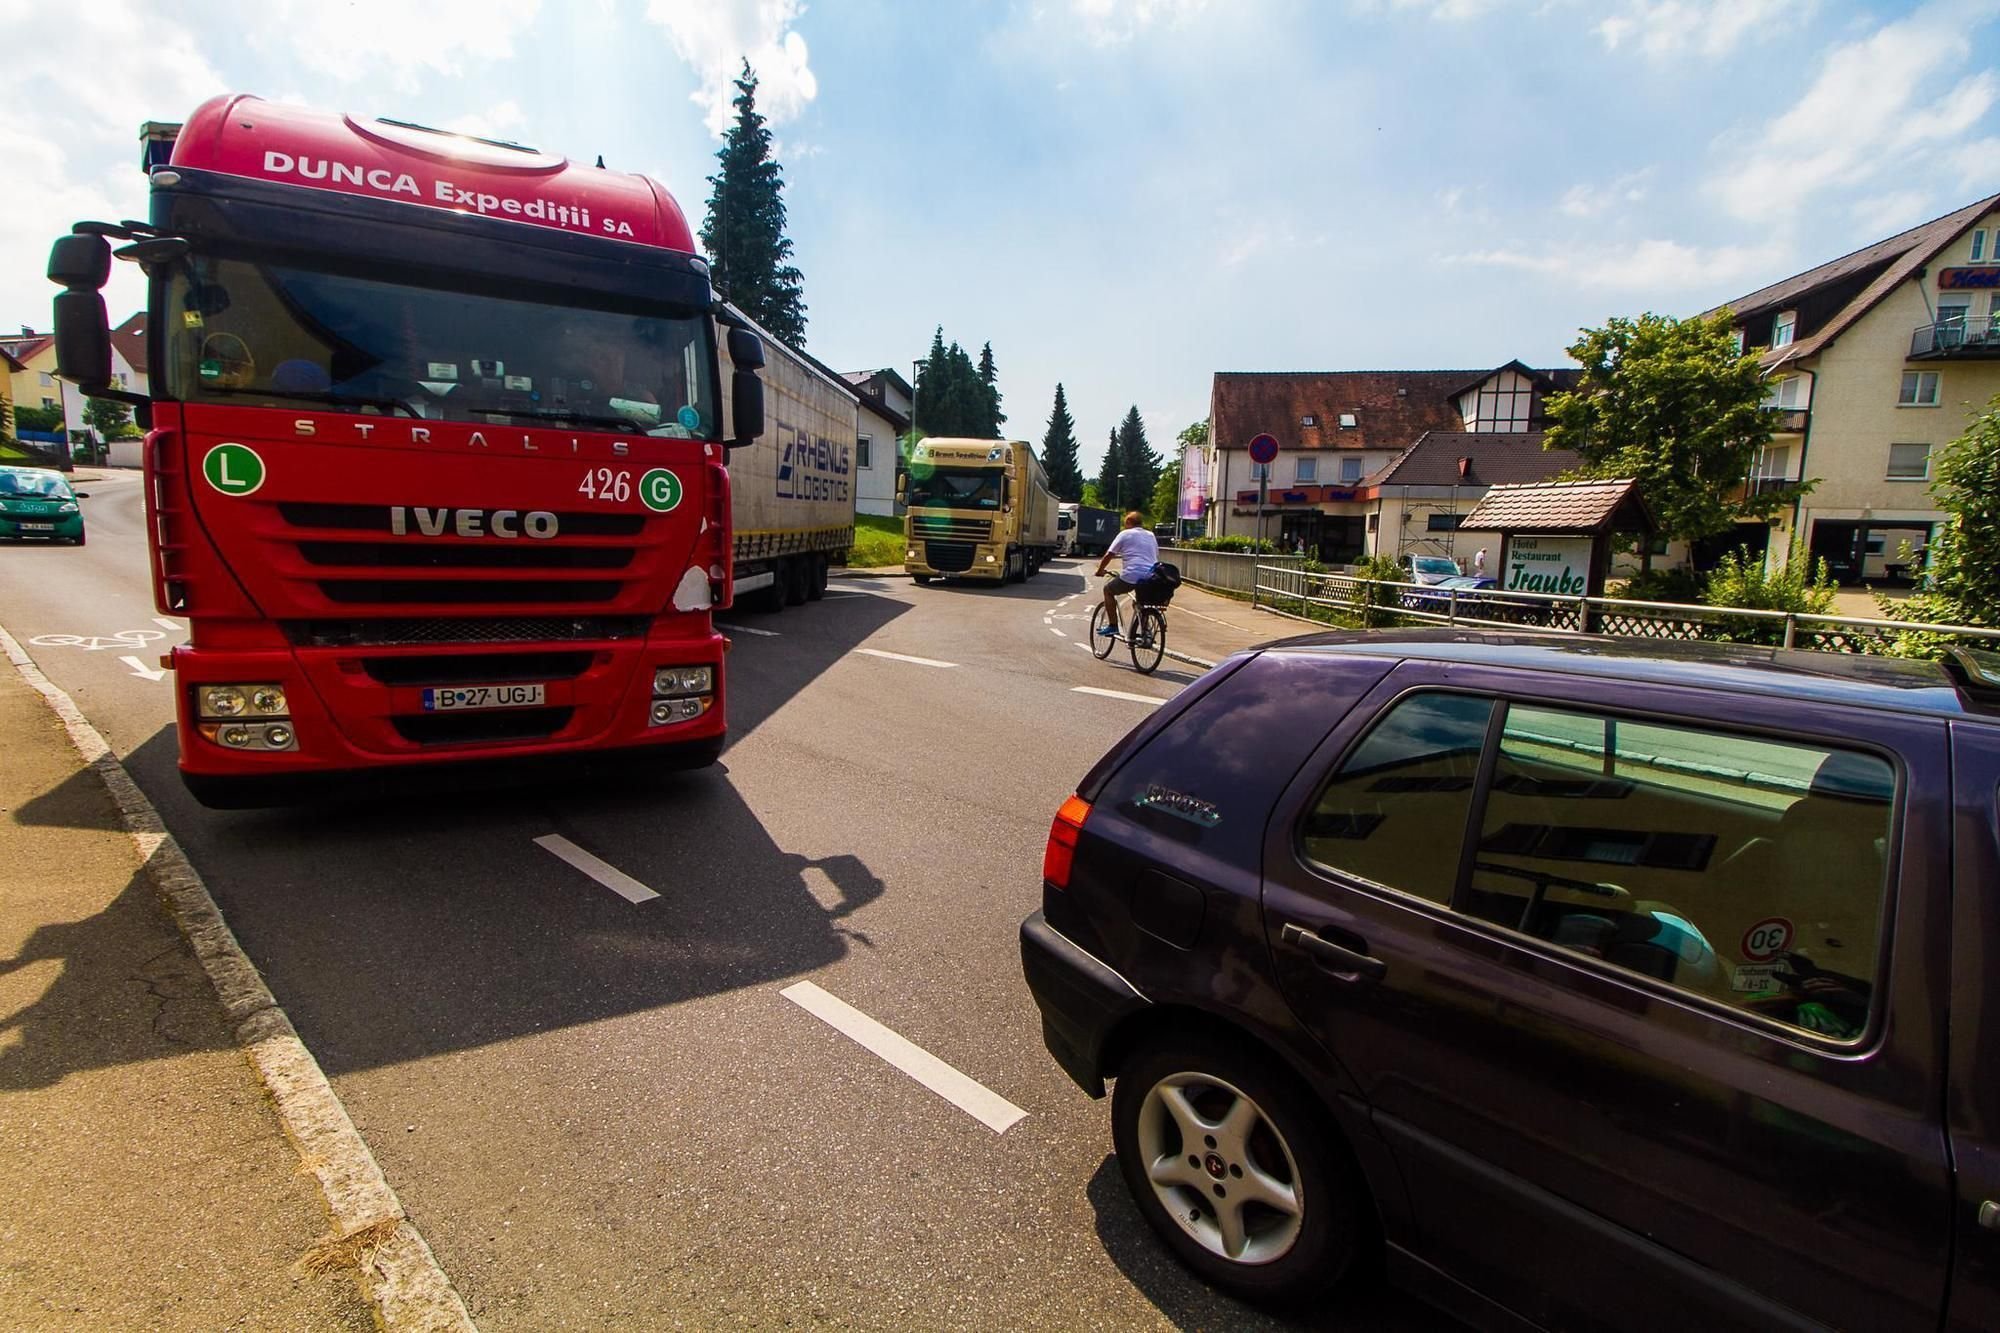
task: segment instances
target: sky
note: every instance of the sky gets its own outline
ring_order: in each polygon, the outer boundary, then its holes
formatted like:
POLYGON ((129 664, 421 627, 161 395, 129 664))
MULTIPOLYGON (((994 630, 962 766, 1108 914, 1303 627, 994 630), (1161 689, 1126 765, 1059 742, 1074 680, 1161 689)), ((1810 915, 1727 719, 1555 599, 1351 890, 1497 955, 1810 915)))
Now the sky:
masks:
MULTIPOLYGON (((212 93, 237 92, 487 134, 657 177, 698 226, 741 59, 758 70, 808 305, 807 350, 840 370, 912 367, 938 326, 973 353, 991 340, 1011 436, 1041 441, 1057 381, 1064 383, 1088 470, 1128 407, 1137 405, 1156 449, 1205 416, 1214 371, 1561 366, 1577 331, 1618 315, 1696 313, 2000 190, 2000 0, 1894 5, 1818 0, 545 0, 266 0, 218 23, 214 6, 171 0, 88 0, 15 13, 0 60, 10 122, 0 141, 0 328, 47 327, 52 289, 43 276, 49 242, 77 219, 146 216, 136 129, 143 120, 180 120, 212 93)), ((134 273, 121 271, 106 297, 115 321, 143 301, 134 273)))

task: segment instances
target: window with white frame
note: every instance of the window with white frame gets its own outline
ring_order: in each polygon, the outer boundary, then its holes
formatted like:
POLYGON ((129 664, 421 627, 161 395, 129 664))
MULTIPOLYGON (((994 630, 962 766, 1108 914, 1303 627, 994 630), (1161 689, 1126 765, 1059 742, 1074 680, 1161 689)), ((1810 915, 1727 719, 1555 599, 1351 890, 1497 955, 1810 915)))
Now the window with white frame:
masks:
POLYGON ((1341 459, 1340 480, 1343 484, 1352 484, 1358 482, 1362 477, 1363 460, 1358 457, 1350 457, 1341 459))
POLYGON ((1317 458, 1303 455, 1295 459, 1294 466, 1295 482, 1301 484, 1317 482, 1317 458))
POLYGON ((59 404, 57 399, 45 396, 42 400, 42 406, 44 410, 53 410, 58 408, 59 404))
POLYGON ((1790 460, 1791 448, 1787 445, 1767 445, 1760 449, 1755 476, 1765 479, 1786 479, 1790 477, 1790 460))
POLYGON ((1905 406, 1937 406, 1940 400, 1940 373, 1927 371, 1909 371, 1902 374, 1898 405, 1905 406))
POLYGON ((1773 327, 1771 347, 1776 348, 1792 344, 1795 335, 1797 316, 1796 311, 1785 311, 1777 314, 1773 327))
POLYGON ((1973 229, 1971 235, 1969 256, 1970 262, 1977 263, 1982 262, 1986 256, 1987 232, 1985 228, 1973 229))
POLYGON ((55 384, 54 376, 49 372, 39 372, 39 383, 40 387, 51 387, 55 384))
POLYGON ((1806 377, 1802 375, 1792 375, 1769 381, 1763 406, 1774 409, 1793 410, 1806 406, 1806 377))
POLYGON ((1886 477, 1892 480, 1926 480, 1929 476, 1929 463, 1932 446, 1927 443, 1892 443, 1889 447, 1889 456, 1886 477))
POLYGON ((1268 481, 1271 477, 1271 465, 1254 463, 1250 464, 1249 479, 1254 482, 1259 481, 1268 481))
POLYGON ((1972 299, 1968 293, 1940 294, 1937 305, 1937 339, 1939 344, 1945 346, 1956 346, 1963 343, 1970 319, 1972 299))
POLYGON ((856 466, 860 469, 872 469, 872 437, 868 435, 858 435, 856 441, 856 466))

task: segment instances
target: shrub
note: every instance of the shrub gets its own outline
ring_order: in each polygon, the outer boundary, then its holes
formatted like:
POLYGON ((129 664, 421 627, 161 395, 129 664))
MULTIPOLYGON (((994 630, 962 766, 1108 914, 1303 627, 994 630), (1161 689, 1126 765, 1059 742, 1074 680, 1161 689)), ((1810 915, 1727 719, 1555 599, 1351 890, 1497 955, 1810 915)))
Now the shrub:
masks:
POLYGON ((1636 600, 1695 604, 1703 601, 1705 588, 1703 575, 1689 567, 1677 566, 1644 571, 1628 580, 1619 595, 1636 600))
MULTIPOLYGON (((1837 589, 1824 560, 1810 557, 1803 542, 1794 542, 1783 569, 1768 573, 1763 559, 1744 548, 1724 554, 1708 578, 1701 598, 1706 605, 1804 614, 1823 615, 1832 610, 1837 589)), ((1730 642, 1782 644, 1784 635, 1782 622, 1733 617, 1718 624, 1716 638, 1730 642)))
POLYGON ((1409 576, 1392 556, 1378 555, 1364 557, 1355 564, 1353 572, 1357 580, 1349 598, 1354 613, 1364 628, 1394 623, 1395 617, 1384 612, 1381 608, 1395 606, 1402 590, 1394 585, 1406 581, 1409 576))
POLYGON ((1179 544, 1185 549, 1202 550, 1232 553, 1280 554, 1275 545, 1269 540, 1258 540, 1239 535, 1228 535, 1219 537, 1202 537, 1190 539, 1179 544))

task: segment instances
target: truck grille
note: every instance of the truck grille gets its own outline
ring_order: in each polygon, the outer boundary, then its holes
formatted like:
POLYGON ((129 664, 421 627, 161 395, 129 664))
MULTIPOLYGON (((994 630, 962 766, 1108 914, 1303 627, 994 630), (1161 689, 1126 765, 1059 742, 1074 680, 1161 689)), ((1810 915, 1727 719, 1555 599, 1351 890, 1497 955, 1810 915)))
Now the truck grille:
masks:
POLYGON ((991 541, 992 525, 988 520, 916 514, 911 517, 913 536, 923 540, 945 540, 975 543, 985 543, 991 541))
POLYGON ((528 617, 416 617, 405 619, 380 618, 284 622, 283 629, 293 644, 306 647, 334 647, 610 641, 641 637, 649 630, 649 616, 590 616, 572 617, 532 616, 528 617))
POLYGON ((313 540, 299 542, 299 551, 309 564, 325 567, 469 568, 524 569, 620 569, 630 564, 634 554, 631 548, 611 547, 554 546, 546 543, 481 545, 432 543, 412 544, 313 540))
POLYGON ((970 569, 973 563, 974 548, 971 544, 953 542, 927 541, 924 549, 928 564, 935 569, 948 572, 959 572, 970 569))
POLYGON ((607 580, 576 581, 458 580, 322 579, 317 586, 329 601, 348 604, 412 604, 577 603, 609 601, 617 595, 621 584, 607 580))
MULTIPOLYGON (((389 506, 294 502, 281 502, 276 508, 285 522, 294 527, 391 533, 390 510, 389 506)), ((643 530, 645 517, 641 515, 594 512, 562 513, 555 514, 560 534, 567 536, 638 536, 643 530)))
POLYGON ((384 685, 459 685, 501 682, 546 682, 573 679, 581 675, 590 664, 595 654, 586 651, 553 653, 481 653, 441 655, 410 655, 364 659, 361 666, 371 678, 384 685))

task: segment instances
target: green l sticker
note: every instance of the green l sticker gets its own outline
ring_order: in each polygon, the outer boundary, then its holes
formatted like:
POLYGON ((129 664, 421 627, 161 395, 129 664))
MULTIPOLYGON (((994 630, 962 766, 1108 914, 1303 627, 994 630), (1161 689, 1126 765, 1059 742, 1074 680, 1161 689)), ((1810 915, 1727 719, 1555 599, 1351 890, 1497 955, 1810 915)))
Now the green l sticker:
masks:
POLYGON ((676 475, 667 469, 653 469, 643 475, 639 487, 640 497, 646 506, 655 511, 664 513, 675 509, 682 500, 683 487, 676 475))
POLYGON ((238 496, 249 495, 259 489, 265 480, 266 472, 264 462, 254 450, 242 444, 230 442, 216 445, 203 457, 203 474, 212 487, 223 494, 238 496))

